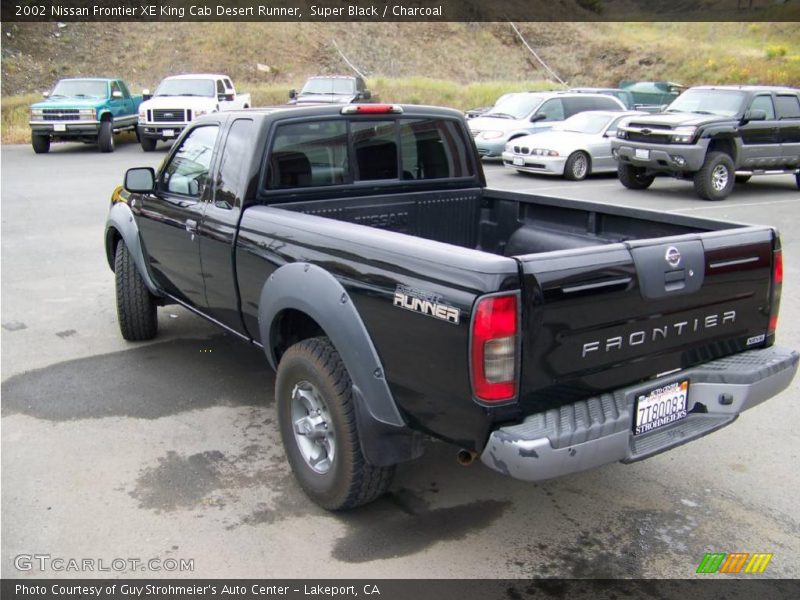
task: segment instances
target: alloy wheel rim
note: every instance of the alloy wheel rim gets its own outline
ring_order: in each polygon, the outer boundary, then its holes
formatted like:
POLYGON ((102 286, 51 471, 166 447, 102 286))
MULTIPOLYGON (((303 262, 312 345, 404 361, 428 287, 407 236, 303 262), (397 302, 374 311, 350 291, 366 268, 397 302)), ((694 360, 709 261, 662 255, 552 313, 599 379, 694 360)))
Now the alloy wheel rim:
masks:
POLYGON ((725 189, 729 180, 729 173, 727 168, 723 165, 717 165, 712 172, 712 185, 716 191, 721 191, 725 189))
POLYGON ((583 178, 586 174, 588 167, 587 161, 585 156, 581 154, 578 154, 573 164, 573 175, 577 178, 583 178))
POLYGON ((291 403, 291 420, 296 443, 301 455, 308 466, 315 472, 319 474, 324 474, 329 472, 333 465, 336 453, 336 441, 327 404, 318 389, 311 383, 305 380, 297 383, 292 390, 291 403))

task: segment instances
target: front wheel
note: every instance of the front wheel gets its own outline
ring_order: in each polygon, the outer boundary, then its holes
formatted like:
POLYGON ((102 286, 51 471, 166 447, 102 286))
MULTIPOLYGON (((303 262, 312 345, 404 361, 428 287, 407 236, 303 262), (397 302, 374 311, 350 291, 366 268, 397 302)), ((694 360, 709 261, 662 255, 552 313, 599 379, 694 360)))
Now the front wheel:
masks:
POLYGON ((45 135, 40 135, 32 134, 31 141, 32 147, 35 153, 39 154, 44 153, 48 153, 50 148, 50 140, 49 136, 45 135))
POLYGON ((588 155, 584 152, 580 151, 576 151, 569 156, 565 164, 564 177, 569 180, 576 181, 582 180, 586 178, 590 171, 590 160, 588 155))
POLYGON ((646 171, 643 167, 638 167, 625 163, 618 164, 618 177, 620 181, 626 188, 634 190, 642 190, 647 189, 653 182, 656 176, 650 175, 646 175, 646 171))
POLYGON ((131 341, 142 341, 151 339, 156 336, 158 328, 156 299, 150 292, 136 267, 134 260, 124 242, 120 241, 117 246, 115 257, 115 280, 118 320, 121 333, 124 339, 131 341))
POLYGON ((153 138, 150 138, 142 136, 140 139, 140 143, 142 148, 144 152, 151 152, 155 150, 157 144, 157 140, 153 138))
POLYGON ((361 451, 355 413, 356 408, 351 379, 340 356, 327 337, 318 337, 302 341, 290 347, 281 358, 278 369, 275 388, 278 421, 283 444, 290 465, 301 487, 314 502, 327 510, 341 510, 353 508, 373 501, 387 491, 394 473, 394 467, 380 467, 368 464, 361 451))
POLYGON ((714 151, 708 154, 701 169, 693 175, 695 193, 702 199, 712 201, 722 200, 728 196, 733 189, 735 178, 735 169, 733 161, 727 153, 714 151))
POLYGON ((113 123, 109 120, 105 120, 101 122, 97 140, 97 144, 100 152, 107 153, 114 151, 113 123))

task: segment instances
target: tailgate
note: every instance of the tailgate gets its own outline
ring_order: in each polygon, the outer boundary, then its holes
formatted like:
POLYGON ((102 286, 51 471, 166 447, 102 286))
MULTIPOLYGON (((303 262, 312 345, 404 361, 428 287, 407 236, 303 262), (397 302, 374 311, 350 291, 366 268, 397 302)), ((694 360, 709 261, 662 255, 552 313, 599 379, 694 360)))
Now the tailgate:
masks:
POLYGON ((773 335, 768 333, 772 308, 773 255, 779 244, 776 232, 769 227, 745 227, 738 229, 693 234, 596 246, 574 250, 517 256, 523 275, 523 320, 520 401, 526 413, 537 412, 734 353, 771 344, 773 335))

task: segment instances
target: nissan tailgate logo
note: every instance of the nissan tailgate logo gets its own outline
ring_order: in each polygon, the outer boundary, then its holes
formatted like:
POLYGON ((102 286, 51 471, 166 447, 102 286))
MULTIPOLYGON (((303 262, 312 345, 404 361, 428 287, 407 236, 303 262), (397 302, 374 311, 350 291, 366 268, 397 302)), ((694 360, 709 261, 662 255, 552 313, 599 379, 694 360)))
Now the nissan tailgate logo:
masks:
POLYGON ((670 267, 677 268, 680 264, 682 258, 680 253, 678 249, 674 246, 670 246, 666 251, 665 255, 665 259, 670 267))

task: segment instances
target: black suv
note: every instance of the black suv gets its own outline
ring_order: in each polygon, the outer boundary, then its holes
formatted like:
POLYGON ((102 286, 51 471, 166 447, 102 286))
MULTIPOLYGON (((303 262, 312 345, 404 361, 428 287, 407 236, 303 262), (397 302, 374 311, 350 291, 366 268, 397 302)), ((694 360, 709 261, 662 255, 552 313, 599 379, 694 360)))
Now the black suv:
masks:
POLYGON ((623 185, 631 189, 646 189, 658 173, 693 179, 696 195, 706 200, 722 200, 732 192, 734 182, 743 183, 755 174, 795 173, 800 188, 800 90, 782 87, 748 86, 702 86, 689 89, 679 97, 661 114, 631 118, 621 122, 611 149, 618 162, 618 176, 623 185))

